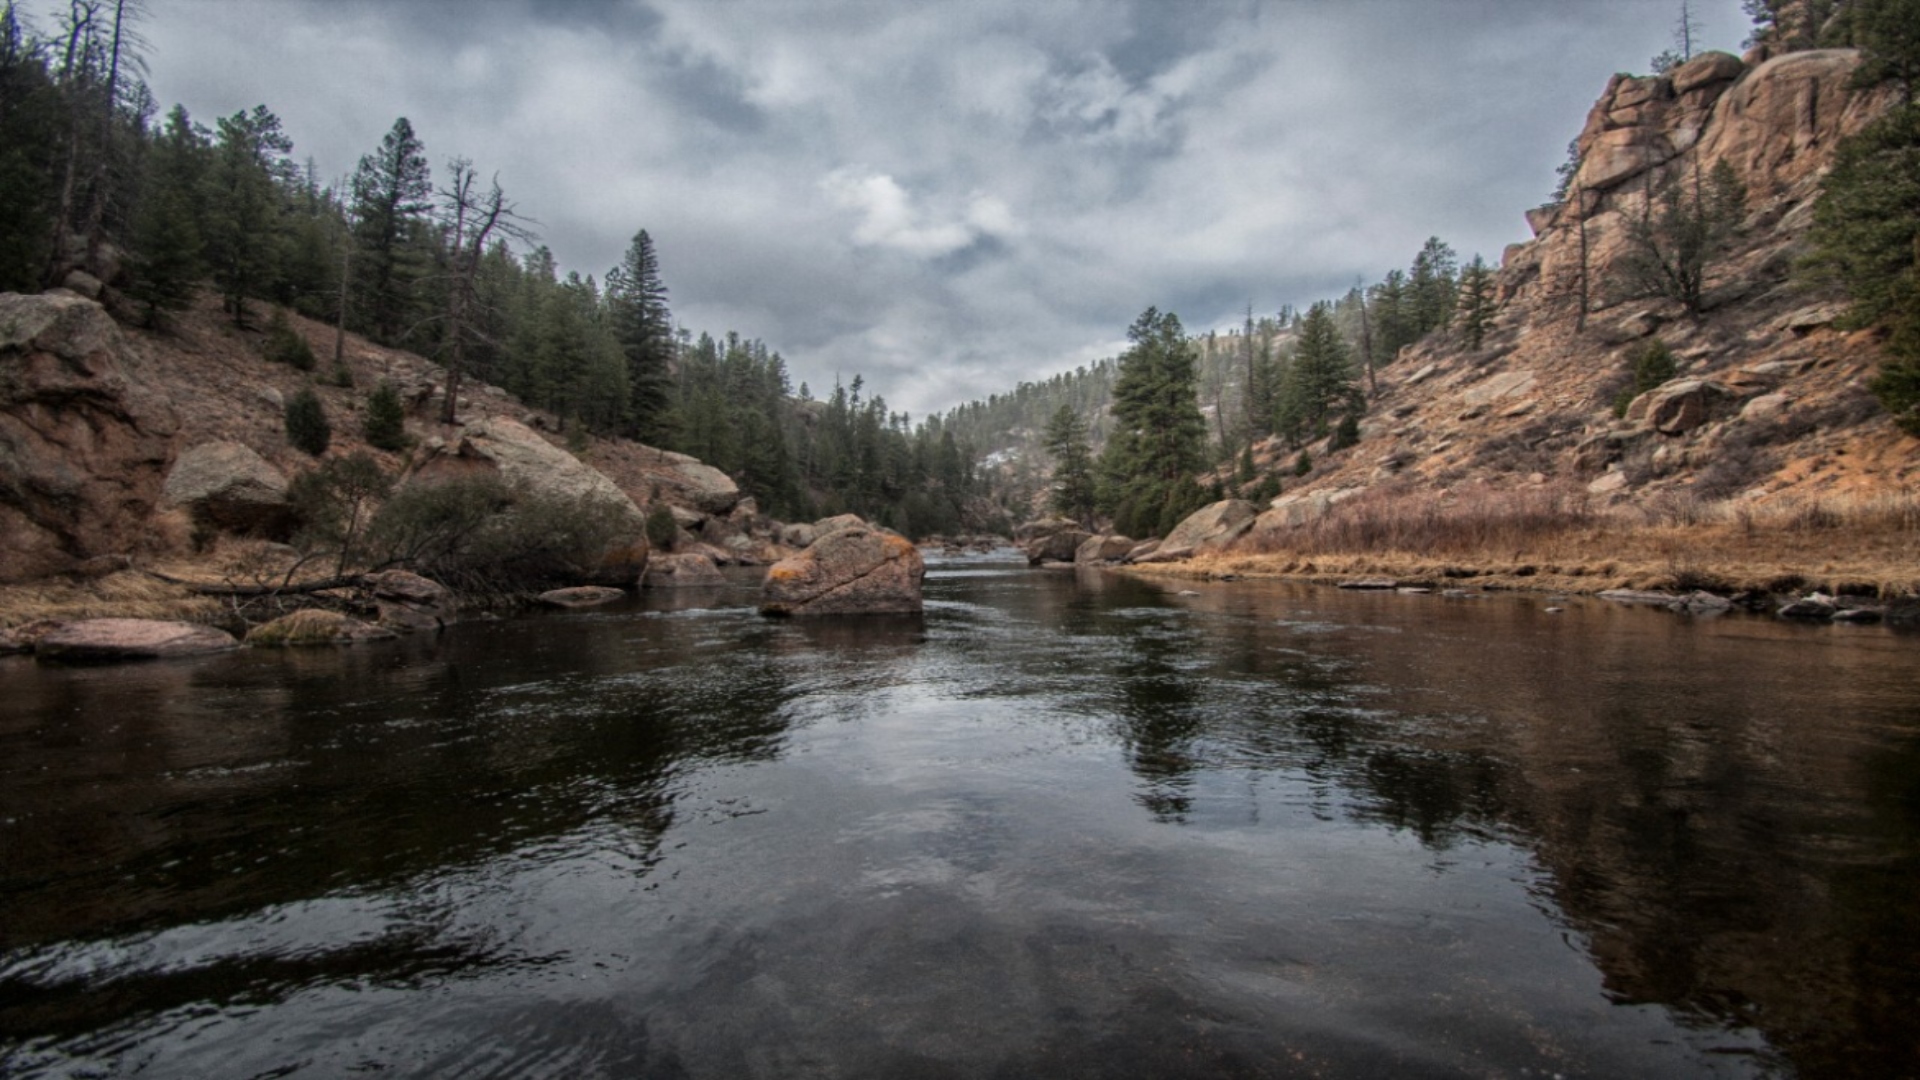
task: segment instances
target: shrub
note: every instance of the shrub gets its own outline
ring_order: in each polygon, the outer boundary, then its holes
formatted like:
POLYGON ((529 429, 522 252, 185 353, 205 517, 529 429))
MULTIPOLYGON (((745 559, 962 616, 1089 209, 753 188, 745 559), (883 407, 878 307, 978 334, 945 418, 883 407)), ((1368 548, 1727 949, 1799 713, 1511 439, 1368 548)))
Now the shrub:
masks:
POLYGON ((336 364, 328 376, 328 382, 332 385, 345 389, 351 389, 354 385, 354 379, 351 371, 344 363, 336 364))
POLYGON ((677 536, 678 528, 670 507, 665 502, 655 502, 648 513, 645 524, 645 534, 650 545, 656 549, 669 550, 673 545, 677 536))
POLYGON ((405 450, 410 445, 405 430, 404 407, 397 389, 388 380, 383 380, 368 394, 363 433, 368 443, 378 449, 397 452, 405 450))
POLYGON ((286 401, 284 422, 289 444, 316 458, 324 453, 330 444, 331 428, 319 398, 310 386, 302 389, 286 401))
POLYGON ((1313 463, 1308 450, 1302 449, 1297 457, 1294 467, 1295 476, 1306 476, 1312 471, 1313 463))
POLYGON ((1655 338, 1634 359, 1632 382, 1620 391, 1613 404, 1615 416, 1623 418, 1632 401, 1640 395, 1674 378, 1677 373, 1677 366, 1670 350, 1664 342, 1655 338))
POLYGON ((328 551, 337 553, 337 573, 363 556, 362 539, 373 505, 390 494, 392 483, 372 457, 360 451, 346 457, 329 461, 316 469, 297 475, 289 484, 288 497, 302 526, 294 538, 295 547, 310 553, 328 551))
POLYGON ((609 549, 632 538, 630 511, 620 503, 587 496, 544 495, 510 487, 497 475, 489 473, 407 486, 382 505, 369 531, 369 546, 385 561, 408 564, 426 575, 479 588, 508 589, 559 580, 571 580, 594 568, 609 549))
POLYGON ((1354 412, 1350 411, 1343 415, 1339 423, 1334 430, 1329 446, 1329 451, 1338 451, 1354 446, 1360 441, 1361 435, 1358 418, 1354 412))
POLYGON ((285 364, 302 371, 312 371, 317 363, 315 356, 304 338, 292 327, 283 310, 276 309, 267 331, 264 346, 264 357, 271 362, 285 364))

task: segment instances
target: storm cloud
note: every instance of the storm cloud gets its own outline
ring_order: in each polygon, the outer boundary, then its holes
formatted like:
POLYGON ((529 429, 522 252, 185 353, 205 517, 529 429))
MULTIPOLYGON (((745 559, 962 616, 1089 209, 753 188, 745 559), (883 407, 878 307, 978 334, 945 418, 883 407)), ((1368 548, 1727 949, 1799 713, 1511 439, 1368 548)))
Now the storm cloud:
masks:
MULTIPOLYGON (((154 93, 205 120, 265 102, 325 177, 343 177, 403 114, 425 141, 437 167, 460 154, 500 180, 565 268, 602 276, 641 227, 654 237, 676 319, 689 328, 764 338, 816 391, 859 372, 897 408, 923 415, 1115 352, 1129 322, 1149 304, 1176 311, 1191 330, 1237 323, 1249 302, 1258 313, 1333 296, 1407 262, 1429 234, 1492 260, 1526 234, 1521 212, 1545 198, 1566 144, 1614 70, 1640 70, 1670 42, 1679 0, 1380 0, 1210 3, 978 0, 956 3, 519 0, 157 0, 145 26, 154 93)), ((1745 28, 1737 0, 1695 3, 1707 45, 1737 50, 1745 28)))

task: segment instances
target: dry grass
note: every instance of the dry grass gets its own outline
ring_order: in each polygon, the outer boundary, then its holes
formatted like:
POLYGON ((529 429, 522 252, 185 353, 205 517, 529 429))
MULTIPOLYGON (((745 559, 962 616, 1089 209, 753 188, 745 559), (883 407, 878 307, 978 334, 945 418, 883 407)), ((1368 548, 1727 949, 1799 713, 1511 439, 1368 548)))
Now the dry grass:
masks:
POLYGON ((194 595, 182 587, 170 584, 136 571, 122 571, 98 579, 77 582, 55 581, 0 587, 0 628, 10 628, 42 620, 67 620, 106 617, 150 618, 208 623, 219 622, 227 614, 224 605, 213 599, 194 595))
POLYGON ((1843 595, 1920 596, 1920 499, 1913 496, 1844 497, 1766 504, 1702 503, 1682 495, 1623 510, 1596 510, 1581 493, 1545 488, 1506 490, 1487 488, 1444 494, 1428 491, 1373 491, 1338 505, 1317 522, 1252 537, 1233 552, 1141 570, 1191 576, 1282 576, 1331 582, 1361 576, 1390 576, 1409 583, 1478 585, 1583 592, 1620 588, 1783 592, 1814 588, 1843 595))

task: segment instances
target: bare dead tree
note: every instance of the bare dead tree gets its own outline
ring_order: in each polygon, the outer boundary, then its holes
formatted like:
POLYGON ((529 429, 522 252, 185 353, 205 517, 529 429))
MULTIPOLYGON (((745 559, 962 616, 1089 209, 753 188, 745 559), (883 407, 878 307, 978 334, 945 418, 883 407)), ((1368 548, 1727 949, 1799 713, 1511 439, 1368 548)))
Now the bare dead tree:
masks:
POLYGON ((113 0, 111 29, 106 51, 104 96, 99 105, 99 135, 90 182, 90 196, 84 231, 88 268, 98 270, 104 225, 111 188, 109 171, 113 157, 114 123, 120 103, 123 68, 130 68, 136 73, 144 73, 146 67, 138 49, 145 44, 134 27, 144 15, 141 0, 113 0))
POLYGON ((476 171, 470 159, 458 157, 449 162, 452 179, 448 187, 440 190, 442 226, 446 229, 450 263, 450 283, 448 305, 448 374, 442 423, 455 424, 458 395, 464 367, 465 345, 476 309, 475 278, 488 241, 497 235, 528 242, 533 236, 506 197, 495 175, 484 193, 480 191, 476 171))

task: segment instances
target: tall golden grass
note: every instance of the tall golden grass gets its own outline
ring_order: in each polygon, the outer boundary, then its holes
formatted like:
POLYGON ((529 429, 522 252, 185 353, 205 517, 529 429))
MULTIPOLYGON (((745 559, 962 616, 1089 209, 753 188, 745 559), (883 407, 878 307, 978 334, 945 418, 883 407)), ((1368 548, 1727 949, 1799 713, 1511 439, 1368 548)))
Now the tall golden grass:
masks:
POLYGON ((1765 502, 1708 502, 1673 492, 1634 506, 1602 507, 1583 490, 1541 485, 1515 489, 1478 486, 1449 491, 1374 489, 1338 504, 1317 520, 1290 528, 1254 531, 1235 551, 1186 563, 1187 573, 1273 574, 1319 578, 1381 573, 1416 580, 1456 580, 1577 591, 1625 587, 1784 591, 1808 588, 1892 596, 1920 595, 1920 495, 1847 496, 1765 502))

